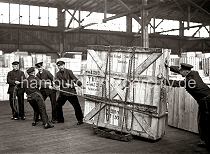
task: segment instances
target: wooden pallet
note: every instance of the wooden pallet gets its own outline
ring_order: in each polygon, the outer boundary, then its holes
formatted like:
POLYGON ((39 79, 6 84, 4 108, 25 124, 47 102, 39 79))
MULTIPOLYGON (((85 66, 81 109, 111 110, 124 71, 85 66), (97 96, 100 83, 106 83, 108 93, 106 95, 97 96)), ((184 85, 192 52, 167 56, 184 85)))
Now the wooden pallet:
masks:
POLYGON ((113 130, 108 129, 103 127, 99 127, 95 126, 94 128, 93 126, 94 132, 94 133, 101 137, 103 137, 116 140, 128 142, 132 140, 133 138, 131 134, 129 134, 113 130))

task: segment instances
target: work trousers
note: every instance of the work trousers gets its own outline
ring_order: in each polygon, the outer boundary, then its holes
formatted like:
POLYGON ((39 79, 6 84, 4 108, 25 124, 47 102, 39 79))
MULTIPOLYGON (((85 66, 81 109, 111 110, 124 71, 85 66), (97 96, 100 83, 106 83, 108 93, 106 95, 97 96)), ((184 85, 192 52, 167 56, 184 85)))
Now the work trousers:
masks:
POLYGON ((198 113, 198 127, 199 133, 201 140, 205 141, 205 142, 208 148, 210 145, 210 96, 208 96, 203 99, 198 101, 199 106, 198 113))
POLYGON ((28 101, 32 107, 34 111, 34 121, 37 122, 40 114, 41 117, 44 125, 45 124, 49 122, 48 117, 46 110, 46 108, 43 97, 42 97, 41 93, 35 92, 31 94, 28 97, 28 101))
POLYGON ((64 104, 65 104, 67 100, 71 103, 75 111, 75 115, 77 119, 77 121, 82 121, 83 119, 83 115, 80 104, 79 103, 77 96, 72 95, 68 96, 60 94, 58 97, 56 105, 57 114, 57 118, 58 122, 64 122, 63 109, 64 108, 62 108, 64 104))
POLYGON ((46 92, 46 90, 40 90, 41 93, 43 97, 44 101, 48 98, 46 97, 49 97, 51 102, 52 114, 52 120, 55 121, 56 119, 56 91, 52 90, 47 89, 49 90, 46 92))
POLYGON ((10 107, 11 107, 13 117, 16 118, 23 117, 25 116, 24 109, 24 93, 20 93, 15 96, 13 94, 9 94, 10 107), (17 101, 17 104, 14 103, 14 101, 17 101), (14 106, 17 105, 18 105, 18 107, 14 106), (16 98, 17 96, 17 100, 16 98))

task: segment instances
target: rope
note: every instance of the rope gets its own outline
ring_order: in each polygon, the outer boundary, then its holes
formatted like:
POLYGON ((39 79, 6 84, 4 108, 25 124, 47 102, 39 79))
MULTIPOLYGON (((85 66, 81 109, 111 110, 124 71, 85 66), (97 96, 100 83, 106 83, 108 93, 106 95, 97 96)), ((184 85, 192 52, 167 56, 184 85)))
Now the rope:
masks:
POLYGON ((12 95, 12 102, 13 108, 18 115, 19 113, 18 114, 19 108, 17 98, 17 88, 18 90, 17 85, 15 85, 12 95))
MULTIPOLYGON (((105 104, 114 106, 118 107, 122 107, 117 105, 104 101, 106 100, 100 100, 92 97, 79 95, 74 93, 69 92, 62 90, 58 89, 54 89, 54 90, 58 90, 57 91, 72 95, 76 96, 89 100, 100 103, 104 103, 105 104)), ((168 114, 166 113, 165 113, 161 115, 158 116, 151 113, 149 113, 145 111, 136 110, 135 112, 136 112, 150 116, 156 118, 160 118, 166 115, 168 114)), ((126 109, 130 110, 130 108, 128 107, 123 107, 126 109)))

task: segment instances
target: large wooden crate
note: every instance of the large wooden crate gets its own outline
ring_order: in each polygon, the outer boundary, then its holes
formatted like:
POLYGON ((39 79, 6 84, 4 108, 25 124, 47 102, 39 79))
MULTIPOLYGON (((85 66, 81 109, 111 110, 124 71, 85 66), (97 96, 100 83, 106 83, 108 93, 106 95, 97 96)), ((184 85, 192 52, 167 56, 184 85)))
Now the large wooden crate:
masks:
POLYGON ((198 109, 198 105, 196 101, 184 88, 180 87, 168 87, 168 105, 168 125, 178 128, 186 130, 192 132, 198 133, 197 116, 198 109))
POLYGON ((85 101, 85 120, 87 123, 94 124, 98 126, 124 132, 154 140, 161 138, 164 135, 166 122, 166 87, 162 83, 162 77, 167 77, 168 73, 164 66, 165 60, 168 60, 170 52, 168 50, 143 48, 137 47, 127 47, 111 46, 107 47, 101 46, 89 46, 87 54, 86 83, 86 89, 85 94, 87 98, 85 101))

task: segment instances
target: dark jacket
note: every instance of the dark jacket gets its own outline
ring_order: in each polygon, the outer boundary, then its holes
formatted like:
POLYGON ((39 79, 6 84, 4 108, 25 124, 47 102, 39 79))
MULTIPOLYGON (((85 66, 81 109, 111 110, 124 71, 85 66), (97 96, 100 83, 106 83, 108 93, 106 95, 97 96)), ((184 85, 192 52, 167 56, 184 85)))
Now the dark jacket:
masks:
MULTIPOLYGON (((8 94, 12 94, 14 90, 15 85, 16 87, 15 81, 17 81, 21 82, 25 79, 25 75, 23 71, 17 70, 13 70, 9 72, 8 71, 7 78, 7 84, 9 84, 8 93, 8 94)), ((25 93, 24 92, 24 91, 20 83, 20 85, 17 86, 18 89, 17 94, 25 93)))
POLYGON ((198 101, 209 95, 210 95, 210 88, 204 83, 199 74, 197 71, 191 71, 185 78, 185 80, 180 81, 172 80, 171 80, 166 84, 174 87, 185 87, 186 91, 196 100, 198 101))
MULTIPOLYGON (((73 73, 72 71, 68 69, 64 69, 63 71, 58 71, 56 74, 55 84, 60 86, 60 89, 64 91, 76 94, 76 90, 74 84, 72 83, 78 84, 78 86, 81 86, 82 84, 73 73), (66 83, 71 84, 71 87, 67 87, 66 84, 66 83)), ((72 95, 70 94, 69 94, 61 92, 62 95, 72 95)))
POLYGON ((43 69, 43 72, 42 73, 38 72, 36 75, 36 77, 38 77, 41 81, 42 82, 40 91, 44 91, 49 94, 50 92, 51 94, 52 89, 51 91, 48 87, 47 89, 48 86, 54 84, 52 83, 54 80, 54 78, 52 74, 47 70, 43 69))
POLYGON ((28 78, 23 81, 23 86, 25 91, 27 95, 29 95, 35 92, 36 92, 40 93, 39 89, 41 86, 41 82, 37 77, 33 75, 29 75, 28 78))

